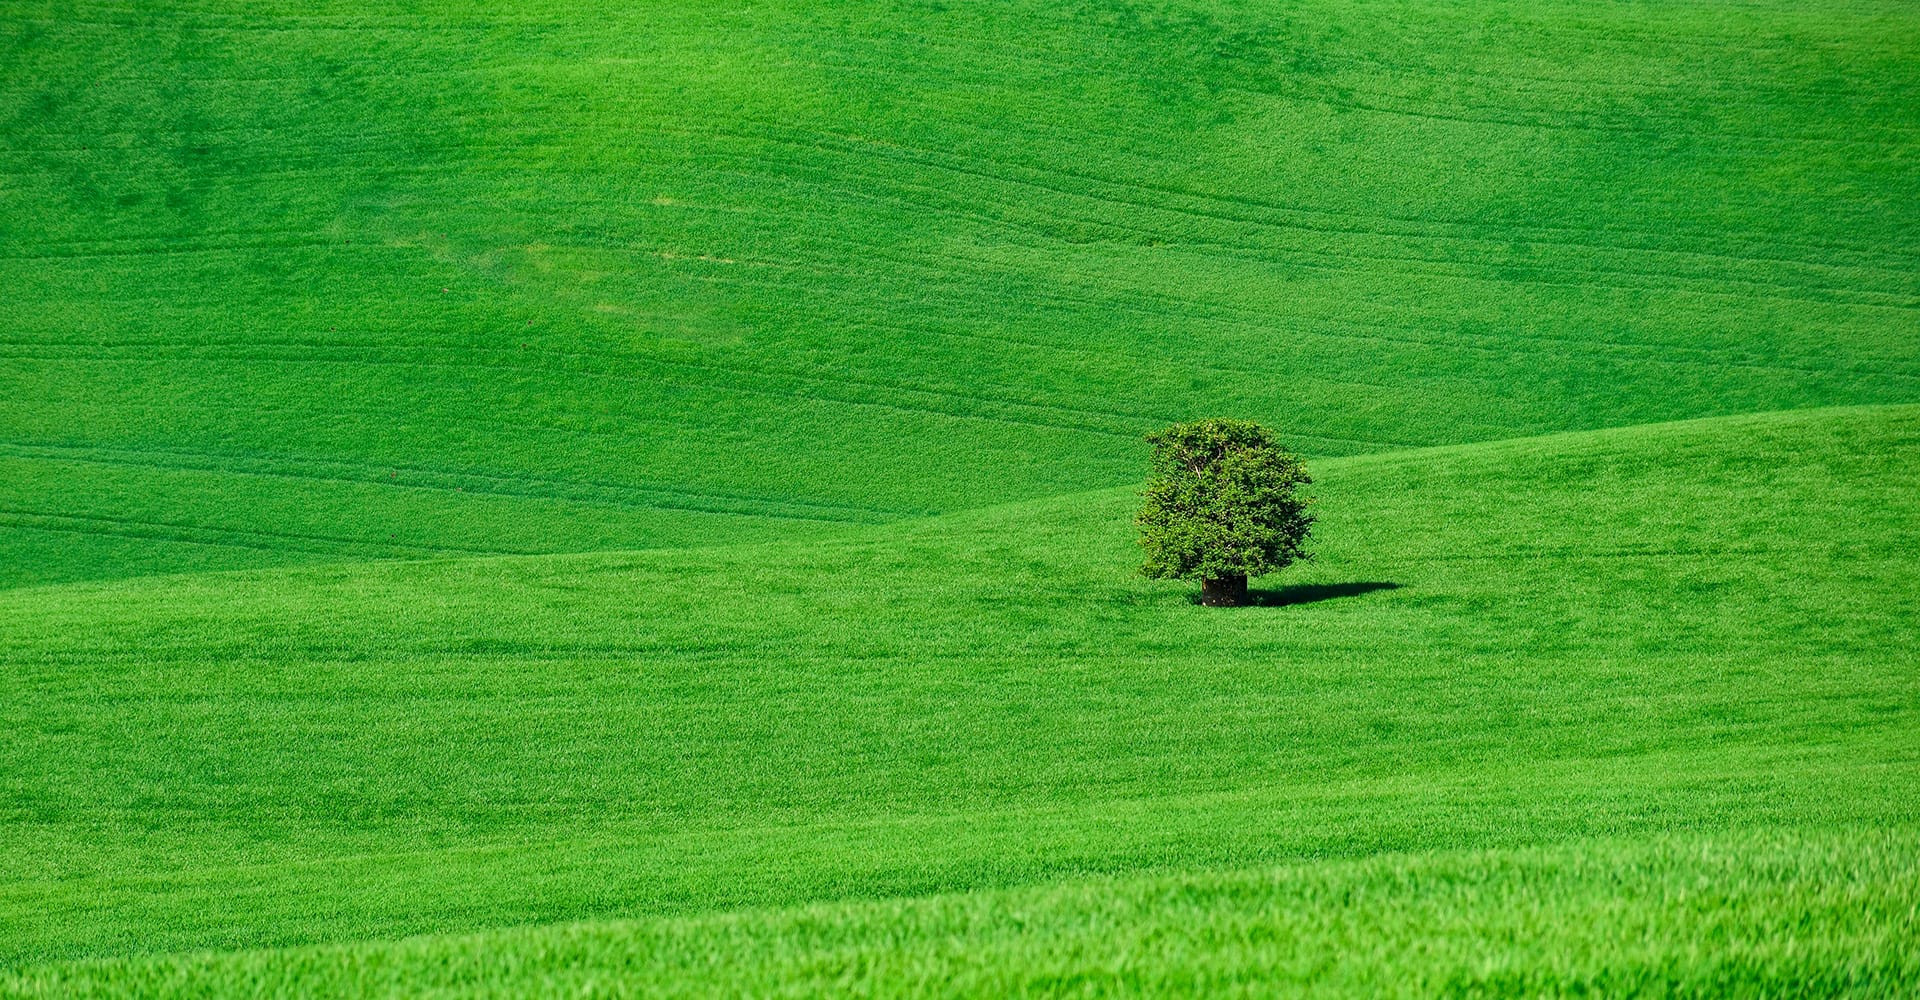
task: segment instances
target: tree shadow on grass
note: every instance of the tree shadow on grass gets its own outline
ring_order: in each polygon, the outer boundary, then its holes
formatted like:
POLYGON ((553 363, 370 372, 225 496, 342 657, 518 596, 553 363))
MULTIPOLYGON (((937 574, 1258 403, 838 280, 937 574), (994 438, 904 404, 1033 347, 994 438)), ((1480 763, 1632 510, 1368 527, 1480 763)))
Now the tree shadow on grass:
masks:
POLYGON ((1377 591, 1399 589, 1400 584, 1384 581, 1366 581, 1331 584, 1295 584, 1271 590, 1252 589, 1248 592, 1248 606, 1275 607, 1305 604, 1357 596, 1377 591))

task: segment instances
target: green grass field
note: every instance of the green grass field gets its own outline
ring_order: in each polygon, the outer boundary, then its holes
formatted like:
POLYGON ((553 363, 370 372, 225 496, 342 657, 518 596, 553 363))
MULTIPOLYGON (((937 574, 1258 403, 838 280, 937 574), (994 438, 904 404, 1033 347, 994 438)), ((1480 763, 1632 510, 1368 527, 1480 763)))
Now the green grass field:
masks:
POLYGON ((1032 994, 1910 996, 1920 988, 1920 9, 1905 3, 1256 2, 552 4, 0 3, 0 982, 0 996, 1032 994), (1321 515, 1316 561, 1258 581, 1259 607, 1199 609, 1186 585, 1141 580, 1130 522, 1152 427, 1213 413, 1264 420, 1311 457, 1321 515))

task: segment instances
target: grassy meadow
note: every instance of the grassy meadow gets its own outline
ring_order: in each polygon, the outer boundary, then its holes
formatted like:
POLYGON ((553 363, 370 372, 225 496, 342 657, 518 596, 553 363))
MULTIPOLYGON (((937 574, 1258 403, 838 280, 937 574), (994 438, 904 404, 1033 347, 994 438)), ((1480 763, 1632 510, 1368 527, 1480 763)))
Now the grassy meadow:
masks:
POLYGON ((179 2, 134 5, 0 0, 0 891, 0 996, 1037 994, 1910 996, 1920 985, 1920 9, 1901 3, 1244 2, 555 4, 179 2), (1320 520, 1315 561, 1256 582, 1258 607, 1199 609, 1188 585, 1141 580, 1131 526, 1150 428, 1212 413, 1263 420, 1311 459, 1320 520))

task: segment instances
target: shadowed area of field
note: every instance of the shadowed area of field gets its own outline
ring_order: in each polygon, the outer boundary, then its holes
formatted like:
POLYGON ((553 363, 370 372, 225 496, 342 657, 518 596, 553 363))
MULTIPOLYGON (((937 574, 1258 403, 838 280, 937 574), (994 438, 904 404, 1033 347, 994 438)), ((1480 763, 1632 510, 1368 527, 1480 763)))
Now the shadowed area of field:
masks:
POLYGON ((1400 585, 1386 581, 1368 581, 1362 582, 1311 584, 1301 584, 1272 589, 1253 588, 1249 592, 1249 603, 1253 606, 1285 606, 1354 597, 1379 591, 1397 589, 1400 585))

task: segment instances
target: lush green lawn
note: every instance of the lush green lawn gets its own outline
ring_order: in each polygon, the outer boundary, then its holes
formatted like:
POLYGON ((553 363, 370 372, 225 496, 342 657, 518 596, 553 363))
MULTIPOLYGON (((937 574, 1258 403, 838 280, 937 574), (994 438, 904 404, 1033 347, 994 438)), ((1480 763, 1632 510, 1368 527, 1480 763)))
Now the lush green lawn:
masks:
POLYGON ((171 3, 116 7, 5 0, 0 18, 0 581, 33 582, 386 555, 569 551, 753 540, 1120 484, 1138 477, 1140 431, 1207 412, 1271 420, 1318 456, 1740 412, 1920 399, 1919 10, 1887 3, 1121 2, 618 4, 577 11, 550 3, 171 3))
POLYGON ((1160 992, 1753 995, 1920 993, 1920 666, 1920 9, 1909 3, 1216 0, 607 4, 0 0, 0 993, 1160 992), (1321 559, 1269 581, 1260 607, 1216 613, 1135 574, 1130 514, 1149 427, 1206 414, 1264 419, 1311 456, 1322 502, 1321 559))
MULTIPOLYGON (((0 593, 7 849, 0 857, 0 937, 13 964, 159 950, 266 946, 1026 884, 1093 873, 1178 872, 1321 859, 1703 833, 1755 836, 1776 828, 1912 830, 1920 749, 1913 657, 1920 567, 1920 410, 1908 406, 1740 418, 1323 462, 1323 556, 1262 608, 1202 612, 1182 587, 1130 577, 1129 494, 1111 490, 874 529, 838 541, 644 553, 356 565, 32 588, 0 593)), ((1873 890, 1894 910, 1915 891, 1905 880, 1873 890)), ((1860 934, 1913 934, 1872 921, 1860 934)))
POLYGON ((366 945, 109 960, 42 969, 0 981, 0 994, 28 997, 74 993, 194 998, 214 991, 248 995, 569 996, 1169 994, 1270 996, 1279 993, 1384 997, 1593 995, 1826 997, 1903 995, 1920 976, 1920 840, 1904 832, 1873 834, 1750 833, 1417 856, 1395 855, 1239 872, 1071 881, 1043 887, 704 916, 570 925, 366 945))

